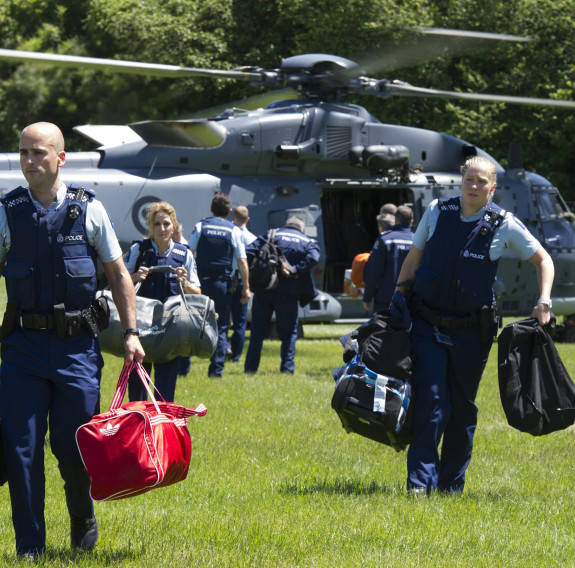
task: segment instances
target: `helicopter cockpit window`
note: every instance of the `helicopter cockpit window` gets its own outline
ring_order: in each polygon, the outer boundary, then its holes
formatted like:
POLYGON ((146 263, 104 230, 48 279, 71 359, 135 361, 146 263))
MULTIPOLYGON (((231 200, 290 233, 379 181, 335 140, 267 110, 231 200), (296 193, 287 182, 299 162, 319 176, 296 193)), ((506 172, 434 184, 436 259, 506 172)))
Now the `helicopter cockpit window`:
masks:
POLYGON ((536 192, 536 196, 545 244, 549 247, 554 248, 575 248, 575 227, 573 223, 575 216, 570 212, 557 193, 552 192, 545 188, 545 190, 536 192))

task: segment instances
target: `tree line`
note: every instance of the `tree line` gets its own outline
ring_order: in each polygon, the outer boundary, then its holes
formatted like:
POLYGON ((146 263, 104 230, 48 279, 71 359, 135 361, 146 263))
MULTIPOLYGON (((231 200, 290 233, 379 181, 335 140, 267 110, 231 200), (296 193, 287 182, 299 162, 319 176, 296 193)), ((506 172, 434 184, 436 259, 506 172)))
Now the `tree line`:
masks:
MULTIPOLYGON (((404 0, 209 0, 7 0, 0 5, 0 44, 2 48, 131 60, 212 69, 229 69, 244 66, 277 68, 283 58, 302 53, 332 53, 365 63, 372 77, 404 80, 414 85, 438 89, 575 100, 575 0, 438 0, 434 1, 404 0), (417 54, 415 26, 487 31, 533 38, 528 42, 484 42, 466 45, 469 40, 445 40, 445 50, 426 62, 424 57, 409 65, 395 58, 408 46, 417 54)), ((15 151, 20 129, 31 121, 46 120, 60 124, 67 138, 69 150, 90 149, 90 143, 72 132, 76 124, 123 124, 140 120, 178 118, 227 102, 241 108, 243 99, 259 92, 247 84, 219 79, 193 78, 173 79, 114 74, 108 72, 0 62, 0 137, 3 151, 15 151)), ((361 95, 347 100, 363 105, 380 121, 438 130, 478 145, 505 165, 509 142, 521 142, 525 167, 552 180, 567 199, 575 200, 575 190, 569 182, 575 175, 572 134, 575 129, 575 111, 545 107, 462 101, 434 98, 395 98, 384 100, 361 95)))

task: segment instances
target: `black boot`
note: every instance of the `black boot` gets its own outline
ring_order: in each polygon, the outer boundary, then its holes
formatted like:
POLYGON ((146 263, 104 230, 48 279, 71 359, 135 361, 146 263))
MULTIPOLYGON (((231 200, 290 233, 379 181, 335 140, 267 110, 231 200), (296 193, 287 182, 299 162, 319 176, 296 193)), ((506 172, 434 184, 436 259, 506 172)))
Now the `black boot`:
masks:
POLYGON ((84 519, 71 515, 71 544, 72 548, 83 550, 92 550, 96 545, 98 537, 98 527, 95 517, 84 519))

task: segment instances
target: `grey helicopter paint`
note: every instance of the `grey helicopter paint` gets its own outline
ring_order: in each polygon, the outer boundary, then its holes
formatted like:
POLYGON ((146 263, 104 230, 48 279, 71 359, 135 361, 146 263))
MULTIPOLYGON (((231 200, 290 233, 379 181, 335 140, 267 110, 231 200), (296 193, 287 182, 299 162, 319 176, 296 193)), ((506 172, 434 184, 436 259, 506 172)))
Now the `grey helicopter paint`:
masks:
MULTIPOLYGON (((404 83, 357 76, 357 63, 334 55, 311 54, 286 58, 276 70, 219 71, 0 50, 0 60, 37 62, 40 56, 52 64, 94 67, 121 64, 116 71, 151 74, 186 74, 247 80, 258 84, 291 85, 302 97, 280 101, 253 111, 226 110, 206 119, 147 121, 126 125, 83 125, 75 128, 99 146, 94 152, 68 152, 62 179, 94 188, 111 216, 121 243, 126 246, 146 232, 144 210, 151 201, 168 200, 175 208, 187 232, 208 213, 212 197, 218 190, 228 193, 234 205, 246 205, 250 211, 250 230, 257 235, 283 224, 289 214, 299 214, 306 222, 305 234, 318 239, 322 255, 312 274, 319 290, 323 290, 310 307, 316 312, 301 315, 309 321, 331 321, 340 317, 365 317, 360 299, 351 299, 343 293, 344 275, 356 253, 369 251, 377 235, 375 217, 384 202, 412 205, 416 225, 428 204, 437 197, 460 195, 460 165, 471 155, 488 156, 483 150, 463 140, 434 131, 400 125, 382 124, 362 107, 339 101, 347 93, 365 93, 380 97, 399 96, 442 96, 575 108, 575 102, 438 91, 418 88, 404 83)), ((552 293, 553 312, 569 321, 575 310, 575 234, 573 216, 559 192, 546 178, 523 170, 517 146, 512 146, 507 171, 500 164, 494 201, 520 218, 551 254, 557 272, 552 293)), ((539 295, 535 267, 510 252, 501 257, 495 289, 501 316, 528 316, 539 295)), ((0 154, 0 191, 4 193, 23 183, 17 154, 0 154)), ((571 341, 575 336, 568 327, 566 334, 571 341)))

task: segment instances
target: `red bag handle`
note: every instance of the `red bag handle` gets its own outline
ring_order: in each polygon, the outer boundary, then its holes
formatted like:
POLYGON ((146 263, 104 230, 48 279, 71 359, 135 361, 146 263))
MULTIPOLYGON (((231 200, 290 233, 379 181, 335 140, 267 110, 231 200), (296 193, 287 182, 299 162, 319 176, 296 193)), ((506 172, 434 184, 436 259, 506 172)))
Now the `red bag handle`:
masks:
MULTIPOLYGON (((155 386, 143 366, 134 359, 131 363, 125 363, 120 374, 116 390, 109 409, 110 411, 115 410, 120 407, 125 396, 128 384, 129 377, 133 369, 136 369, 137 373, 146 389, 158 413, 161 414, 158 404, 154 395, 155 386)), ((162 399, 161 395, 158 390, 158 393, 162 399)))
POLYGON ((190 409, 174 403, 166 403, 161 394, 157 389, 146 371, 141 364, 134 360, 130 363, 125 363, 120 374, 116 390, 109 409, 111 411, 118 409, 121 405, 127 389, 129 376, 135 368, 150 397, 158 413, 162 414, 153 392, 156 391, 164 404, 168 405, 169 409, 169 413, 173 415, 177 418, 186 418, 192 416, 203 416, 207 413, 207 409, 203 403, 199 404, 196 408, 190 409))

